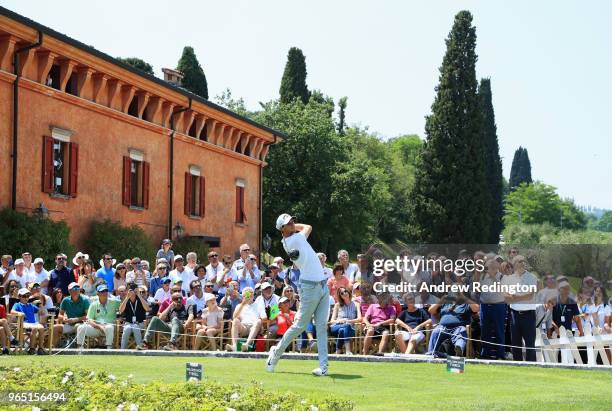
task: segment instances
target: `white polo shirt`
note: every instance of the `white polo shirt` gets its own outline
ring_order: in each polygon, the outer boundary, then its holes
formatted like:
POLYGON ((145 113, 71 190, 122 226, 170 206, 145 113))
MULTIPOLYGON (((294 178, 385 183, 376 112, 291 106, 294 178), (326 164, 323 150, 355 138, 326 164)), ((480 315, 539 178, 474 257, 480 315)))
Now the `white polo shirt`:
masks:
POLYGON ((182 285, 182 289, 185 293, 189 294, 191 292, 190 287, 190 282, 198 278, 193 274, 193 271, 186 267, 184 267, 184 270, 180 273, 175 269, 171 271, 169 276, 174 283, 176 279, 180 278, 183 282, 182 285))
MULTIPOLYGON (((502 284, 515 285, 515 284, 526 285, 533 285, 537 286, 538 282, 537 277, 531 273, 526 270, 522 275, 514 274, 504 276, 502 279, 502 284)), ((517 311, 527 311, 536 310, 536 294, 538 293, 533 293, 533 297, 529 300, 525 300, 517 302, 510 304, 510 308, 517 311)), ((518 292, 516 295, 521 296, 527 294, 518 292)))
POLYGON ((326 277, 322 267, 320 261, 312 247, 308 242, 303 232, 297 232, 288 237, 284 237, 282 240, 283 247, 288 254, 290 250, 295 249, 299 251, 299 258, 293 264, 300 270, 300 279, 310 281, 322 281, 326 280, 326 277))

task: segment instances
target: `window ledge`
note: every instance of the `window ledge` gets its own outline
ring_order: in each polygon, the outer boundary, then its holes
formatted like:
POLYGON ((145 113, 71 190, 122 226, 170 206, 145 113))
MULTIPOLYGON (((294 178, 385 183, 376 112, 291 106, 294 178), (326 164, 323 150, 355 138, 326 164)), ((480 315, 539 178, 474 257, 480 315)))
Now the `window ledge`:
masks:
POLYGON ((204 218, 201 216, 193 215, 189 215, 188 218, 192 220, 201 220, 204 218))
POLYGON ((248 225, 244 223, 235 222, 235 225, 239 227, 247 227, 248 225))
POLYGON ((128 207, 130 210, 137 211, 144 211, 145 209, 144 207, 136 206, 130 206, 128 207))
POLYGON ((70 196, 65 194, 59 193, 50 193, 49 196, 54 199, 63 200, 67 201, 68 200, 71 198, 70 196))

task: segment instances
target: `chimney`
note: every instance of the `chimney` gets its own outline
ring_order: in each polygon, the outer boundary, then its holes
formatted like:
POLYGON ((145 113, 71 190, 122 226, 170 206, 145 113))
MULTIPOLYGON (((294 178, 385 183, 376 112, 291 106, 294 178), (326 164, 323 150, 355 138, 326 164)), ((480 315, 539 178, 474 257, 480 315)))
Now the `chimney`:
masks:
POLYGON ((162 72, 164 73, 164 80, 169 83, 180 87, 183 76, 183 74, 179 71, 168 68, 162 68, 162 72))

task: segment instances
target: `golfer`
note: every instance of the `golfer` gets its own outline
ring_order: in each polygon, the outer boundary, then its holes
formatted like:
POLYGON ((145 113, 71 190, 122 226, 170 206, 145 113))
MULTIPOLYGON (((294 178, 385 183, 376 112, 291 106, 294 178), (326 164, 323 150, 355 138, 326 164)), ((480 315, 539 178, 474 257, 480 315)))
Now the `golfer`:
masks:
POLYGON ((282 232, 282 243, 285 250, 300 271, 299 284, 300 305, 293 324, 286 332, 278 344, 270 348, 266 366, 269 372, 273 372, 276 365, 283 353, 291 342, 303 332, 314 315, 318 349, 319 367, 311 372, 316 376, 326 376, 328 369, 328 356, 327 325, 329 313, 329 293, 323 268, 315 252, 307 240, 312 230, 311 225, 301 224, 296 224, 293 217, 288 214, 281 214, 276 221, 276 228, 282 232))

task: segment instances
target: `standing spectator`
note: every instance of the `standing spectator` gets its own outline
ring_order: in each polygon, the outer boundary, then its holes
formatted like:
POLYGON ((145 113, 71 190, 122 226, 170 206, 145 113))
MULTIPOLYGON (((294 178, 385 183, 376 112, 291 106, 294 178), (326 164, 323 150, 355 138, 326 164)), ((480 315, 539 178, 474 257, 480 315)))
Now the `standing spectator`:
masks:
POLYGON ((329 279, 333 277, 333 273, 332 269, 326 266, 326 262, 327 258, 325 254, 321 252, 320 251, 317 255, 322 266, 325 274, 325 279, 329 279))
POLYGON ((256 262, 256 260, 250 256, 251 247, 247 244, 242 244, 240 247, 240 258, 234 262, 232 268, 239 283, 241 292, 247 287, 254 288, 255 284, 260 281, 261 275, 256 262))
POLYGON ((560 334, 560 327, 563 326, 567 330, 572 330, 572 324, 574 321, 577 326, 580 336, 584 336, 582 322, 580 315, 580 311, 576 303, 577 302, 570 297, 570 285, 568 281, 563 281, 558 284, 559 294, 557 298, 556 304, 553 308, 552 317, 552 325, 559 336, 560 334))
POLYGON ((294 265, 293 265, 287 269, 284 275, 284 279, 285 283, 286 286, 290 286, 295 290, 299 290, 299 281, 301 274, 300 269, 298 268, 294 265))
POLYGON ((155 296, 158 290, 162 288, 163 280, 168 279, 168 284, 170 284, 171 278, 167 277, 168 273, 168 264, 162 261, 157 264, 157 265, 153 275, 150 281, 149 290, 149 295, 153 297, 155 296))
MULTIPOLYGON (((67 335, 76 334, 79 328, 87 319, 87 315, 90 304, 90 300, 81 294, 81 287, 76 283, 74 282, 69 285, 69 296, 63 299, 60 305, 58 317, 62 326, 62 334, 67 335)), ((74 341, 69 341, 66 347, 70 347, 74 341)))
POLYGON ((550 274, 545 275, 543 280, 544 284, 544 288, 540 289, 537 294, 536 299, 537 303, 544 304, 552 298, 557 298, 558 294, 557 284, 554 276, 550 274))
POLYGON ((48 288, 49 278, 49 273, 44 268, 44 260, 39 257, 34 260, 33 265, 33 271, 30 275, 29 280, 31 282, 35 282, 40 284, 43 293, 47 295, 49 294, 48 288))
MULTIPOLYGON (((214 291, 219 292, 220 287, 226 285, 217 283, 218 278, 222 276, 224 269, 224 265, 220 261, 218 252, 214 251, 210 251, 207 256, 209 263, 204 269, 205 271, 205 282, 210 281, 215 283, 214 291)), ((199 267, 197 270, 199 271, 199 267)))
POLYGON ((205 307, 206 301, 202 286, 199 280, 196 279, 191 281, 190 287, 190 291, 191 295, 187 300, 187 306, 195 305, 195 311, 196 315, 201 314, 205 307))
POLYGON ((148 286, 148 281, 146 273, 142 263, 142 260, 138 257, 134 257, 131 261, 132 266, 132 270, 126 273, 126 283, 134 283, 140 286, 148 286))
POLYGON ((236 309, 238 305, 242 300, 242 297, 238 291, 239 287, 237 281, 231 281, 227 287, 227 291, 221 299, 219 305, 224 311, 224 319, 231 320, 236 309))
MULTIPOLYGON (((118 265, 117 263, 115 274, 113 280, 113 289, 115 290, 115 294, 117 295, 117 291, 119 287, 124 286, 127 284, 127 266, 123 263, 119 263, 118 265)), ((111 287, 109 285, 109 291, 111 287)))
MULTIPOLYGON (((483 342, 481 350, 481 357, 485 359, 496 359, 501 360, 505 359, 505 323, 507 306, 504 301, 504 295, 499 292, 484 292, 480 294, 480 313, 481 335, 483 342), (497 345, 487 344, 489 343, 494 343, 497 345)), ((492 287, 501 284, 502 274, 498 271, 499 267, 499 263, 494 259, 488 259, 485 263, 486 272, 481 282, 482 286, 492 287)))
POLYGON ((269 278, 274 288, 274 293, 279 296, 282 296, 282 293, 285 286, 280 274, 280 267, 276 263, 272 263, 269 267, 270 273, 269 278))
POLYGON ((337 303, 335 303, 330 320, 331 329, 330 330, 332 335, 337 338, 336 347, 336 354, 341 354, 343 347, 346 355, 352 355, 352 339, 355 335, 355 324, 361 323, 362 318, 358 303, 352 300, 352 294, 349 288, 343 287, 339 287, 337 291, 337 303))
POLYGON ((428 310, 430 306, 439 302, 439 298, 429 292, 427 282, 420 282, 417 289, 419 291, 415 298, 415 303, 418 308, 422 308, 428 310))
POLYGON ((76 282, 86 260, 89 260, 89 255, 83 253, 79 251, 75 256, 72 261, 73 263, 72 272, 74 276, 75 280, 76 282))
POLYGON ((206 283, 206 275, 207 275, 205 266, 203 265, 196 265, 193 271, 195 279, 201 282, 202 283, 206 283))
POLYGON ((150 307, 145 298, 146 292, 138 288, 136 283, 129 283, 126 297, 121 303, 119 307, 119 314, 125 317, 121 342, 121 349, 127 349, 130 335, 133 335, 138 350, 142 345, 142 332, 147 311, 150 311, 150 307))
POLYGON ((265 311, 261 309, 261 305, 253 303, 254 290, 248 287, 243 290, 242 296, 242 300, 236 308, 233 315, 232 330, 231 329, 232 344, 227 344, 225 348, 229 351, 237 351, 238 347, 238 339, 247 335, 247 341, 241 346, 241 351, 246 352, 252 345, 255 338, 261 329, 262 324, 262 320, 267 318, 265 311))
POLYGON ((211 280, 216 284, 219 302, 221 298, 226 295, 227 291, 226 287, 230 282, 235 281, 238 285, 236 274, 232 268, 233 264, 229 255, 223 255, 223 263, 222 272, 217 274, 216 280, 211 280))
POLYGON ((282 257, 278 256, 273 259, 273 263, 277 265, 278 266, 281 273, 283 272, 284 268, 284 260, 282 257))
POLYGON ((0 276, 4 276, 8 271, 8 269, 12 260, 12 256, 7 254, 2 256, 0 260, 0 276))
POLYGON ((377 303, 378 301, 376 297, 372 292, 372 286, 367 283, 358 284, 358 289, 354 286, 353 291, 355 295, 354 300, 359 304, 362 317, 364 317, 370 305, 377 303))
POLYGON ((339 250, 337 256, 338 260, 344 269, 344 274, 351 283, 354 280, 356 272, 360 269, 355 263, 350 263, 349 255, 348 251, 344 250, 339 250))
POLYGON ((437 357, 446 357, 447 352, 444 346, 449 340, 456 356, 464 356, 467 339, 467 331, 466 326, 470 323, 472 314, 479 312, 479 305, 468 301, 465 301, 461 295, 458 297, 450 293, 441 298, 439 303, 432 305, 429 309, 429 314, 433 316, 439 312, 440 319, 438 325, 433 331, 430 337, 428 353, 437 357))
POLYGON ((114 290, 114 286, 115 270, 113 267, 116 263, 116 259, 112 258, 112 255, 108 254, 104 254, 100 264, 101 268, 97 271, 96 276, 103 279, 106 284, 111 294, 114 290))
POLYGON ((598 327, 606 333, 610 333, 606 328, 606 324, 608 319, 612 314, 611 306, 607 304, 608 300, 607 294, 605 288, 602 286, 595 286, 593 293, 594 304, 591 310, 591 314, 590 319, 593 327, 598 327))
POLYGON ((193 252, 188 252, 185 257, 187 261, 186 268, 192 272, 194 272, 195 269, 198 264, 197 263, 197 253, 193 252))
POLYGON ((25 263, 22 258, 18 258, 14 263, 14 271, 9 274, 8 278, 12 280, 13 279, 19 282, 21 288, 27 288, 27 283, 28 277, 25 271, 25 263))
POLYGON ((167 262, 170 267, 173 267, 175 255, 173 250, 171 250, 172 246, 172 243, 170 239, 164 239, 161 244, 161 248, 158 251, 156 255, 157 262, 163 258, 167 262))
POLYGON ((178 280, 182 280, 182 289, 185 295, 188 295, 190 291, 189 287, 191 282, 195 277, 192 271, 184 266, 184 261, 183 257, 179 254, 174 256, 174 261, 175 269, 170 272, 170 277, 175 284, 178 280))
POLYGON ((90 260, 86 260, 79 269, 78 282, 79 287, 83 290, 84 294, 89 297, 93 297, 96 293, 96 287, 104 280, 97 278, 93 270, 93 265, 90 260))
POLYGON ((578 290, 576 297, 576 303, 578 307, 579 311, 580 320, 581 319, 583 330, 587 323, 589 323, 593 326, 595 325, 592 321, 592 314, 595 306, 593 297, 591 296, 592 290, 584 289, 586 288, 582 287, 578 290))
POLYGON ((350 282, 345 273, 343 265, 339 263, 336 263, 333 268, 333 276, 327 280, 327 285, 329 289, 330 296, 334 297, 335 300, 338 295, 337 290, 342 287, 342 288, 350 289, 350 282))
POLYGON ((368 355, 373 338, 381 337, 381 341, 379 347, 377 355, 383 355, 389 338, 390 326, 396 321, 396 310, 390 303, 391 299, 391 295, 387 293, 383 293, 378 296, 378 303, 369 306, 363 319, 366 329, 366 335, 364 340, 363 355, 368 355))
POLYGON ((105 343, 107 350, 113 347, 115 323, 117 315, 117 312, 121 303, 119 299, 109 298, 109 289, 106 284, 102 284, 97 287, 98 300, 91 303, 88 309, 87 322, 79 327, 77 331, 77 344, 79 349, 82 350, 85 342, 85 337, 98 337, 105 336, 105 343))
POLYGON ((374 277, 373 272, 370 268, 369 260, 367 254, 357 254, 357 261, 358 270, 355 274, 353 279, 348 278, 352 283, 357 282, 363 282, 374 283, 374 277))
POLYGON ((56 267, 50 272, 50 276, 48 289, 51 290, 59 288, 64 296, 69 294, 68 289, 69 284, 75 281, 74 276, 66 266, 67 256, 61 253, 56 255, 56 267))
POLYGON ((28 278, 28 282, 30 282, 29 280, 33 275, 35 271, 35 268, 32 262, 32 255, 31 253, 26 251, 26 252, 22 253, 22 258, 24 262, 24 270, 28 278))
POLYGON ((35 304, 29 302, 30 292, 27 288, 21 288, 18 292, 19 302, 15 303, 12 308, 11 314, 25 317, 24 318, 23 327, 31 332, 29 354, 33 354, 44 355, 45 353, 42 347, 43 347, 45 335, 45 330, 43 325, 36 321, 36 314, 40 311, 39 303, 35 305, 35 304))
POLYGON ((403 295, 406 308, 400 314, 396 321, 397 329, 395 333, 395 338, 396 344, 401 353, 410 354, 414 353, 417 345, 425 339, 425 335, 423 331, 427 326, 433 324, 427 311, 422 308, 418 308, 415 303, 415 298, 410 292, 403 295))
POLYGON ((221 333, 223 325, 224 311, 217 306, 215 295, 211 294, 205 294, 206 308, 202 311, 201 324, 197 326, 196 338, 194 350, 199 350, 200 345, 203 338, 206 337, 210 344, 211 350, 216 351, 217 347, 216 338, 221 333))
POLYGON ((178 337, 186 329, 188 329, 195 318, 195 306, 185 307, 183 296, 178 292, 172 293, 172 302, 163 310, 159 316, 154 316, 151 320, 146 331, 143 344, 141 349, 149 349, 151 340, 154 332, 161 332, 166 334, 170 333, 170 341, 163 349, 170 351, 176 350, 178 337))
MULTIPOLYGON (((536 362, 535 343, 536 332, 535 297, 535 292, 530 293, 526 293, 506 294, 505 298, 506 302, 510 304, 512 323, 511 335, 512 343, 512 353, 514 361, 523 361, 523 356, 522 350, 523 342, 526 349, 526 361, 536 362)), ((502 284, 506 284, 510 285, 515 284, 537 286, 537 278, 532 274, 526 270, 526 258, 520 255, 516 255, 512 263, 514 267, 514 274, 503 277, 502 284)))

